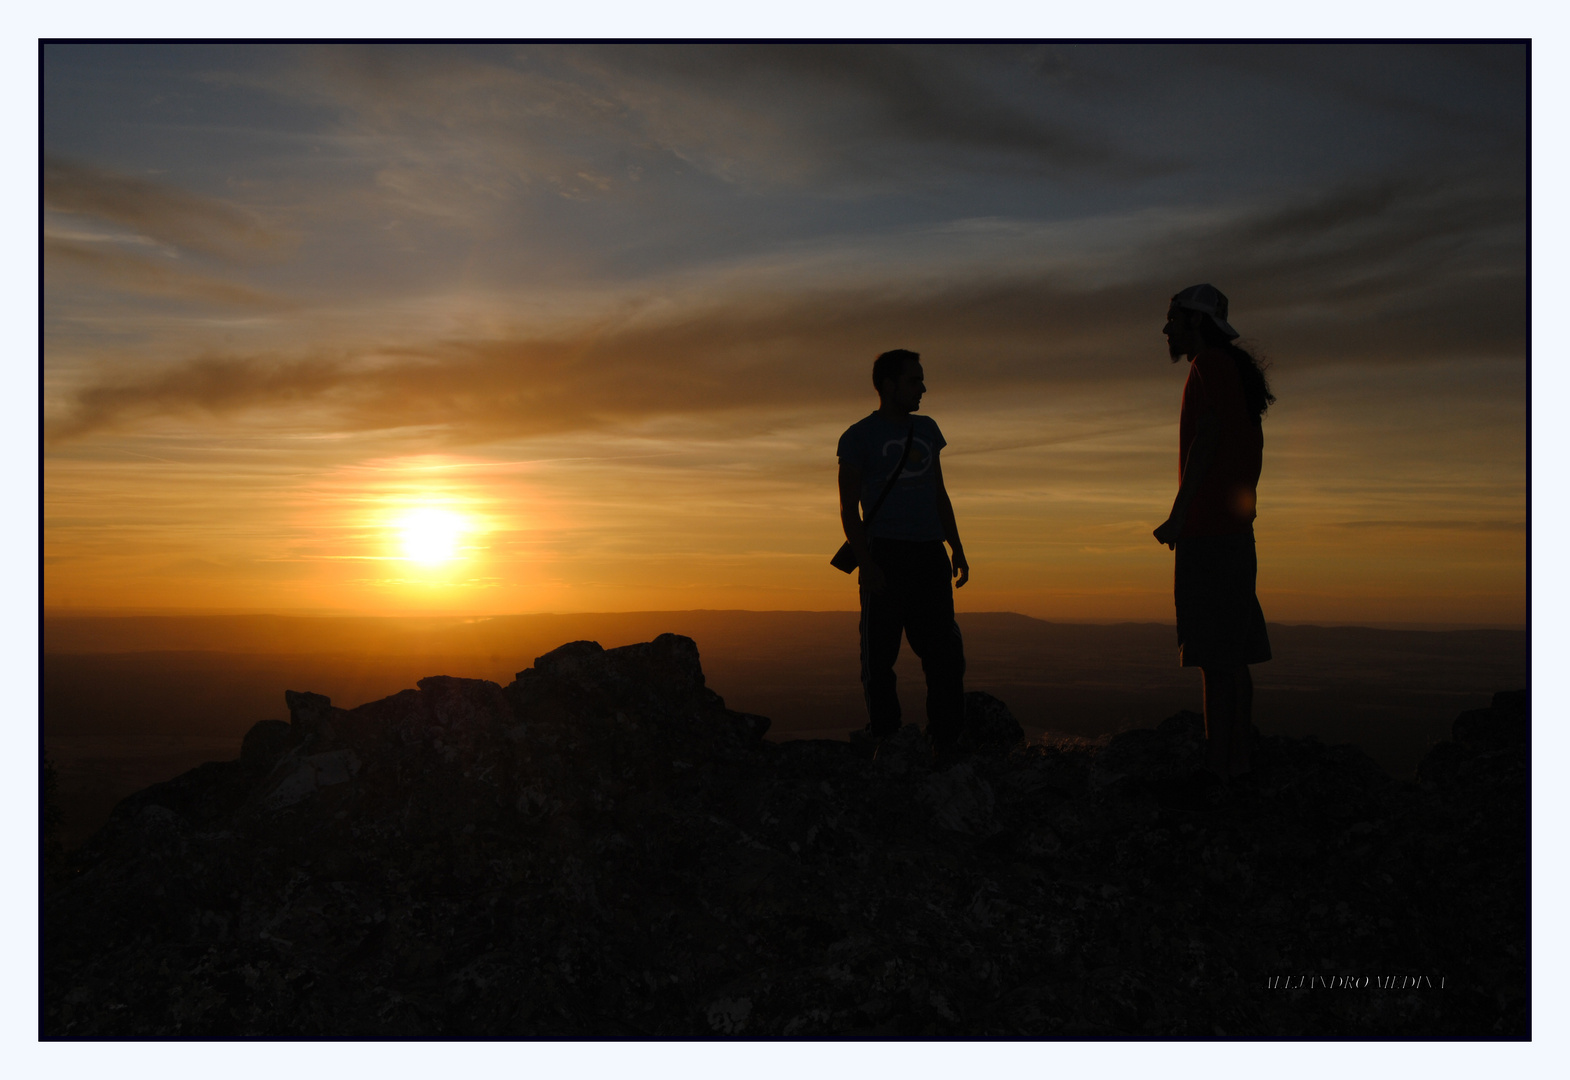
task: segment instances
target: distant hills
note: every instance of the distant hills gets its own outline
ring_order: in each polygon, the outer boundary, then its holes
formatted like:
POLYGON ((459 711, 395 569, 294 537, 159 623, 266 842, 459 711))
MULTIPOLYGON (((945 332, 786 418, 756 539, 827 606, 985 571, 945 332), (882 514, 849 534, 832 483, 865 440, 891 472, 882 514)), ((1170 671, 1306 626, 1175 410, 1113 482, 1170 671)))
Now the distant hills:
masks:
MULTIPOLYGON (((571 640, 594 640, 608 648, 678 632, 697 641, 710 683, 732 706, 772 717, 771 737, 838 736, 862 723, 855 612, 688 611, 455 618, 322 618, 271 616, 52 617, 44 625, 46 731, 63 735, 151 730, 176 734, 240 734, 255 720, 281 716, 283 689, 316 690, 350 706, 404 689, 425 675, 442 673, 506 683, 537 656, 571 640)), ((1459 709, 1481 707, 1497 687, 1526 685, 1526 634, 1508 630, 1434 631, 1271 625, 1276 660, 1256 667, 1259 721, 1269 730, 1361 743, 1388 768, 1409 767, 1459 709), (1408 743, 1427 722, 1418 744, 1399 754, 1388 744, 1393 724, 1408 743)), ((958 619, 966 638, 969 688, 989 690, 1008 702, 1027 730, 1091 736, 1155 722, 1174 710, 1198 705, 1198 674, 1179 667, 1173 628, 1155 623, 1100 625, 1053 623, 1012 613, 964 613, 958 619)), ((899 669, 907 718, 921 719, 923 691, 919 664, 906 648, 899 669)))
MULTIPOLYGON (((45 741, 61 768, 66 800, 77 799, 73 835, 102 821, 116 798, 214 757, 214 747, 234 747, 254 722, 285 717, 284 690, 320 692, 346 708, 381 699, 436 673, 506 683, 539 656, 571 640, 592 640, 609 649, 673 632, 696 640, 709 684, 732 708, 770 717, 769 738, 840 737, 863 724, 856 612, 689 611, 515 616, 473 619, 246 616, 45 617, 42 711, 45 741)), ((1432 631, 1271 625, 1276 660, 1256 667, 1256 719, 1265 732, 1359 745, 1395 777, 1409 775, 1426 748, 1444 737, 1457 712, 1486 706, 1495 689, 1527 686, 1526 632, 1503 630, 1432 631)), ((1154 724, 1178 710, 1200 707, 1200 675, 1179 667, 1173 628, 1163 624, 1068 625, 1002 612, 960 614, 968 661, 967 686, 1002 698, 1032 738, 1049 732, 1090 738, 1154 724)), ((918 660, 905 648, 897 670, 907 720, 924 721, 924 686, 918 660)))

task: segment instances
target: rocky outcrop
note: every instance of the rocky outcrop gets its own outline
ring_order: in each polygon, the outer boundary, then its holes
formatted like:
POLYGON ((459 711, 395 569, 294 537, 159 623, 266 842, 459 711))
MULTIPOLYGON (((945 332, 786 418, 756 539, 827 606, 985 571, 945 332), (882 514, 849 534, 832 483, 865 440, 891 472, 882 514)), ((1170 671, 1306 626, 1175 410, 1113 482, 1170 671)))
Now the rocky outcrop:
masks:
POLYGON ((291 721, 256 725, 235 761, 210 764, 125 799, 104 829, 50 875, 44 894, 42 1030, 46 1036, 722 1036, 1453 1035, 1526 1037, 1526 695, 1457 719, 1454 742, 1434 748, 1413 783, 1392 781, 1357 749, 1267 737, 1253 783, 1195 795, 1181 783, 1198 762, 1202 725, 1191 712, 1101 741, 1027 745, 1003 702, 980 693, 967 699, 966 757, 941 771, 914 725, 882 744, 764 741, 768 720, 730 710, 705 684, 694 642, 670 635, 616 650, 576 641, 539 658, 510 685, 445 677, 349 711, 316 694, 288 693, 291 721))

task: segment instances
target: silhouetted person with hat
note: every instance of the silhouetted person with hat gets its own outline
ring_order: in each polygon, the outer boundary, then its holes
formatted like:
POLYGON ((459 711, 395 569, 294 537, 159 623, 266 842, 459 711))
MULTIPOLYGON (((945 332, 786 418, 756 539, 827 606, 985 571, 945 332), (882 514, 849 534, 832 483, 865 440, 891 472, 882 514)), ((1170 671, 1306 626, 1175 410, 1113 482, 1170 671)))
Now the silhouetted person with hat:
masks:
POLYGON ((1227 320, 1227 298, 1210 284, 1186 287, 1172 298, 1164 328, 1172 361, 1186 357, 1190 363, 1180 418, 1180 487, 1168 519, 1153 532, 1157 540, 1176 551, 1174 589, 1181 664, 1202 669, 1207 771, 1222 779, 1250 772, 1257 733, 1251 717, 1253 684, 1248 665, 1272 659, 1264 617, 1255 592, 1257 568, 1253 525, 1263 446, 1261 416, 1274 399, 1257 358, 1232 342, 1239 336, 1227 320))
POLYGON ((940 764, 954 757, 963 719, 964 644, 954 615, 953 588, 967 584, 969 568, 942 475, 939 454, 946 441, 931 417, 914 415, 926 390, 919 354, 899 348, 879 355, 871 374, 881 402, 878 409, 846 430, 838 444, 841 521, 860 570, 861 677, 869 715, 868 732, 879 741, 899 730, 901 719, 894 667, 903 634, 921 660, 927 684, 927 732, 940 764))

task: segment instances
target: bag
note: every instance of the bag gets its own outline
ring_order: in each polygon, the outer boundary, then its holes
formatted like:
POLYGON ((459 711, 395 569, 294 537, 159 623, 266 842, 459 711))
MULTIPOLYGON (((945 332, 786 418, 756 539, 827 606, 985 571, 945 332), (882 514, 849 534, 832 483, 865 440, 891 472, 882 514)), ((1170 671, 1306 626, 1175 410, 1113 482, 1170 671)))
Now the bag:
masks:
MULTIPOLYGON (((908 432, 899 464, 886 483, 864 522, 864 526, 868 528, 897 480, 902 473, 907 460, 914 430, 914 422, 908 432)), ((846 540, 831 558, 831 565, 848 575, 858 567, 858 559, 850 543, 846 540)))
POLYGON ((832 566, 847 574, 851 573, 858 567, 858 561, 854 551, 848 541, 842 544, 830 561, 832 566))

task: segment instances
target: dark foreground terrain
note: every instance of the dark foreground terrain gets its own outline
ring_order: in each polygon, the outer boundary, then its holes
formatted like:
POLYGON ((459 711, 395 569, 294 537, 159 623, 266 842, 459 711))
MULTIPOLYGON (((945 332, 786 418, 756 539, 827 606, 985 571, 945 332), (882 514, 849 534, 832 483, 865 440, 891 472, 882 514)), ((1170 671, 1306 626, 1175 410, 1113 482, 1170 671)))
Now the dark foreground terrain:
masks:
POLYGON ((693 641, 669 634, 611 651, 579 641, 542 656, 510 685, 445 677, 346 712, 317 694, 287 694, 292 720, 257 723, 235 761, 211 763, 128 797, 80 850, 48 856, 43 912, 42 1035, 75 1036, 1160 1036, 1527 1036, 1527 706, 1525 693, 1497 694, 1492 708, 1463 713, 1409 782, 1394 780, 1356 748, 1267 736, 1254 782, 1217 793, 1186 782, 1201 743, 1195 714, 1098 740, 1028 745, 1005 705, 983 693, 968 696, 968 757, 939 772, 914 726, 877 751, 852 741, 765 741, 766 719, 730 710, 706 685, 693 641))
MULTIPOLYGON (((866 721, 859 675, 857 612, 685 612, 514 616, 467 619, 251 617, 45 617, 42 704, 46 750, 59 769, 65 847, 74 847, 102 825, 119 799, 203 763, 232 755, 254 722, 284 717, 280 687, 308 687, 347 707, 389 696, 434 673, 509 682, 522 661, 570 640, 595 640, 610 648, 674 631, 697 641, 708 683, 734 708, 770 717, 769 740, 844 737, 866 721)), ((1254 667, 1256 720, 1267 734, 1357 744, 1394 777, 1408 780, 1430 746, 1449 737, 1450 722, 1461 711, 1486 706, 1494 690, 1527 684, 1525 632, 1500 630, 1406 630, 1270 625, 1276 659, 1254 667)), ((1011 613, 961 613, 970 686, 1001 697, 1031 739, 1094 738, 1155 723, 1200 701, 1200 674, 1178 666, 1175 633, 1171 624, 1056 624, 1011 613)), ((905 648, 896 667, 910 719, 920 718, 922 676, 916 658, 905 648)))

